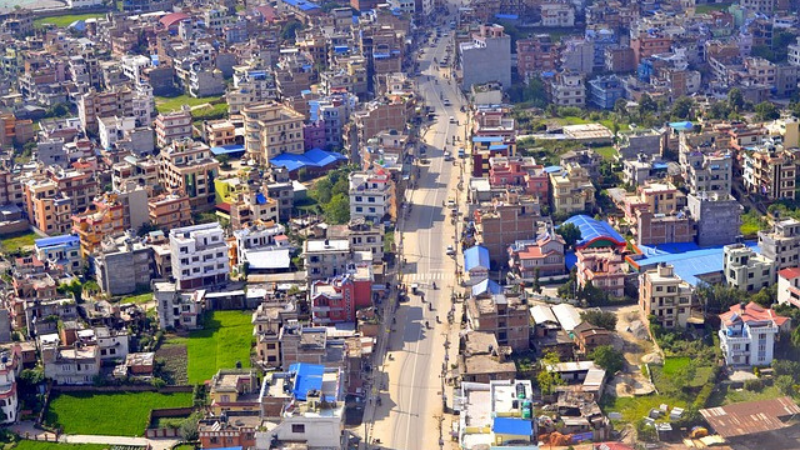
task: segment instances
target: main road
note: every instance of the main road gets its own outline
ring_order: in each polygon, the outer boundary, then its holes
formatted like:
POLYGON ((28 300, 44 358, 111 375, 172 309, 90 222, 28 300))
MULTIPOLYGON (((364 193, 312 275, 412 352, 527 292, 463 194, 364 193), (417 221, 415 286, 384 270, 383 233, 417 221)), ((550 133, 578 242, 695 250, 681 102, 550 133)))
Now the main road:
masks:
MULTIPOLYGON (((374 413, 367 415, 370 441, 386 449, 409 450, 438 448, 441 427, 450 425, 442 421, 444 386, 441 375, 443 367, 447 367, 445 343, 450 330, 446 319, 451 306, 450 296, 458 289, 455 258, 446 254, 447 245, 455 246, 455 227, 451 224, 449 208, 444 206, 449 199, 459 200, 456 188, 461 176, 463 160, 458 158, 458 147, 463 144, 465 116, 459 109, 465 103, 455 81, 449 80, 449 69, 440 69, 438 63, 447 53, 446 47, 453 44, 452 33, 445 24, 444 35, 434 47, 425 46, 425 53, 419 60, 421 74, 417 79, 419 92, 427 105, 435 109, 438 118, 421 132, 426 161, 416 160, 419 171, 416 188, 407 190, 405 201, 410 207, 408 214, 399 221, 396 241, 402 244, 401 282, 409 288, 409 301, 400 304, 396 311, 387 342, 387 357, 376 379, 375 397, 381 400, 367 409, 374 413), (455 160, 446 160, 444 156, 445 147, 455 160), (411 293, 411 285, 418 285, 418 295, 411 293), (454 136, 459 136, 458 146, 453 145, 454 136)), ((455 341, 450 347, 456 352, 459 345, 455 341)))

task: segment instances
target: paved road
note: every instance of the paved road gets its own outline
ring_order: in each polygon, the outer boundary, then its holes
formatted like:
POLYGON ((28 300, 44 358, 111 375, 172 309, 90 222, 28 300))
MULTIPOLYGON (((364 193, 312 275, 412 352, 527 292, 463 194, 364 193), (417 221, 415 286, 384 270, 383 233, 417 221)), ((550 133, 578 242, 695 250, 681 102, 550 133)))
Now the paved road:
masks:
POLYGON ((446 255, 446 246, 454 245, 455 229, 443 204, 450 198, 455 198, 460 172, 459 162, 445 161, 443 155, 444 146, 457 158, 457 147, 452 146, 452 138, 458 135, 463 146, 465 115, 459 111, 464 99, 432 60, 441 60, 446 53, 445 46, 453 40, 449 37, 441 39, 435 48, 426 47, 425 56, 420 62, 422 76, 418 78, 419 89, 427 104, 435 108, 438 118, 423 135, 427 144, 426 155, 431 163, 421 166, 417 188, 407 193, 407 201, 413 205, 409 214, 399 225, 398 234, 402 234, 403 256, 407 262, 403 268, 401 282, 409 286, 416 283, 423 295, 410 295, 410 301, 400 305, 395 315, 397 323, 388 341, 391 358, 387 358, 379 379, 386 389, 380 391, 381 406, 374 408, 371 439, 379 439, 381 449, 437 449, 443 395, 441 373, 445 357, 446 316, 450 306, 450 296, 457 284, 455 259, 446 255), (452 115, 460 125, 449 123, 452 115), (443 105, 446 98, 452 106, 443 105), (443 323, 437 323, 437 315, 443 323))

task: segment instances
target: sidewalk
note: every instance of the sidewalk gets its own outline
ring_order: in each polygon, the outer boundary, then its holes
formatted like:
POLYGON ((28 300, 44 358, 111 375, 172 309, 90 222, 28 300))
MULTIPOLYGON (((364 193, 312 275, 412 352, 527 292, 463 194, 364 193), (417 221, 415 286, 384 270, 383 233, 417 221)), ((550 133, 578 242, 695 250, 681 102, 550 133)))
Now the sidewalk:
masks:
MULTIPOLYGON (((60 435, 57 442, 75 444, 101 444, 112 445, 150 447, 155 450, 169 450, 180 442, 178 439, 163 438, 151 439, 140 437, 112 436, 100 435, 60 435)), ((23 438, 26 439, 52 442, 56 440, 56 434, 42 430, 35 427, 33 421, 23 421, 9 426, 9 429, 23 438)))

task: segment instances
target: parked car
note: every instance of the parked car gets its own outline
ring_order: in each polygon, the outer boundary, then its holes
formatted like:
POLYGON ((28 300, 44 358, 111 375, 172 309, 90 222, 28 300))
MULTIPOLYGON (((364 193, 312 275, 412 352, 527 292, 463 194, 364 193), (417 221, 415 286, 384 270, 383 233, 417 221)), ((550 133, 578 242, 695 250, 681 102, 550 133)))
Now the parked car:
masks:
POLYGON ((449 256, 454 256, 455 254, 455 249, 453 245, 448 245, 446 250, 446 254, 449 256))

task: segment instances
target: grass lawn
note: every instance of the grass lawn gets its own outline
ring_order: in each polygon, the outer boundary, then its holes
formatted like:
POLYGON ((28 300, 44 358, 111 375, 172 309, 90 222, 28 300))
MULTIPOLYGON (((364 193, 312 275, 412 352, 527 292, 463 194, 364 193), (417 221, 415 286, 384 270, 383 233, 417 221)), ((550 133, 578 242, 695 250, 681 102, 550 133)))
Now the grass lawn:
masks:
MULTIPOLYGON (((613 127, 614 121, 611 119, 607 119, 603 120, 600 120, 599 123, 611 130, 612 130, 613 133, 613 127)), ((621 131, 628 131, 630 128, 628 124, 626 123, 621 122, 617 122, 618 130, 621 131)))
POLYGON ((740 227, 741 233, 745 236, 755 235, 758 231, 768 229, 768 222, 757 212, 752 210, 742 215, 742 223, 740 227))
POLYGON ((773 399, 784 396, 776 386, 765 386, 761 391, 751 391, 743 389, 732 389, 725 385, 719 385, 712 394, 709 400, 709 407, 713 407, 743 402, 773 399))
POLYGON ((384 240, 384 253, 388 253, 392 252, 392 246, 395 242, 395 236, 394 231, 389 231, 385 233, 384 240))
POLYGON ((731 2, 725 2, 721 3, 698 4, 695 8, 695 14, 704 14, 708 13, 712 11, 720 11, 726 9, 733 4, 731 2))
POLYGON ((109 445, 101 444, 66 444, 53 442, 49 442, 26 440, 23 439, 13 446, 10 450, 103 450, 111 447, 109 445))
POLYGON ((577 125, 590 123, 590 121, 579 117, 573 116, 569 116, 563 118, 557 119, 560 124, 563 125, 577 125))
POLYGON ((153 299, 153 294, 150 292, 145 293, 123 297, 120 301, 120 303, 126 303, 143 304, 148 302, 153 299))
POLYGON ((630 397, 616 397, 604 395, 601 401, 601 406, 605 414, 612 412, 619 412, 622 416, 622 422, 632 423, 648 415, 651 409, 655 408, 659 408, 661 404, 667 404, 670 408, 675 407, 686 407, 686 402, 681 400, 664 395, 654 395, 630 397))
POLYGON ((662 371, 665 376, 672 376, 676 374, 683 369, 688 366, 692 359, 688 357, 671 357, 666 359, 664 363, 662 371))
POLYGON ((192 393, 179 393, 165 394, 154 392, 74 392, 58 394, 50 403, 46 416, 47 423, 61 425, 66 434, 143 436, 151 409, 192 406, 192 393))
POLYGON ((592 150, 601 156, 606 160, 613 160, 617 155, 616 149, 612 146, 604 146, 600 147, 594 147, 592 150))
POLYGON ((8 254, 27 247, 33 247, 35 239, 39 237, 35 233, 28 231, 25 232, 12 234, 0 240, 0 250, 4 253, 8 254))
POLYGON ((34 28, 41 28, 46 24, 53 24, 59 27, 66 27, 76 21, 81 20, 104 17, 105 13, 90 13, 86 14, 81 14, 57 16, 38 19, 34 20, 34 28))
POLYGON ((202 105, 207 103, 211 103, 222 98, 218 96, 214 97, 196 98, 184 94, 176 97, 168 97, 156 96, 155 99, 157 112, 162 113, 180 110, 181 106, 185 104, 191 107, 202 105))
POLYGON ((235 368, 237 360, 241 362, 243 367, 250 367, 250 351, 253 338, 253 327, 251 323, 251 313, 238 311, 215 311, 206 317, 204 329, 191 332, 188 339, 181 339, 177 342, 184 341, 187 347, 188 355, 188 380, 190 384, 200 383, 211 379, 219 369, 235 368))

